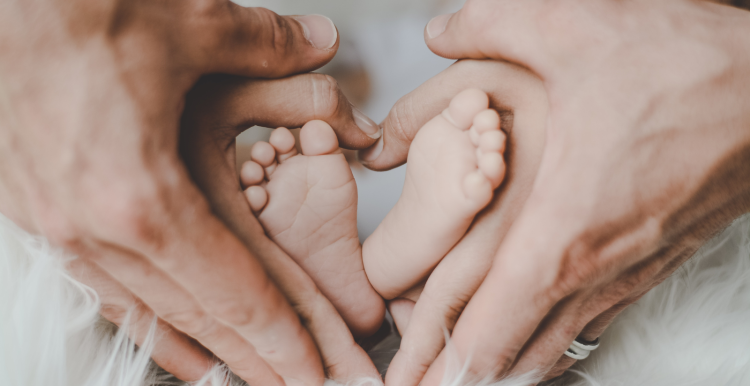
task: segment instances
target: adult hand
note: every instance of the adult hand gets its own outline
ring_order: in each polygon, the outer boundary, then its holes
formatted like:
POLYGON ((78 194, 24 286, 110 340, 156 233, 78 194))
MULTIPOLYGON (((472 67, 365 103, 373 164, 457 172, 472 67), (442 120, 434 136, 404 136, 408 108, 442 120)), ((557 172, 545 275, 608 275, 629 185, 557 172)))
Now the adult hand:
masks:
MULTIPOLYGON (((0 155, 0 211, 28 230, 38 233, 86 258, 84 273, 103 290, 103 315, 120 322, 125 308, 137 305, 137 320, 147 320, 152 311, 159 316, 165 350, 155 350, 156 361, 182 378, 195 381, 210 365, 210 355, 176 330, 185 332, 222 359, 246 381, 262 384, 322 384, 323 370, 317 348, 284 297, 265 272, 258 258, 277 253, 260 232, 248 237, 262 245, 250 251, 212 211, 212 204, 194 184, 178 153, 179 122, 186 92, 205 73, 229 73, 253 77, 273 78, 309 71, 326 63, 335 53, 339 41, 334 25, 321 16, 282 17, 262 8, 242 8, 223 0, 160 1, 11 1, 4 4, 0 19, 0 155)), ((349 118, 337 125, 340 142, 353 148, 369 145, 373 140, 358 129, 348 103, 340 111, 349 118)), ((378 131, 359 119, 362 128, 378 131)))
POLYGON ((431 273, 426 281, 389 302, 389 309, 402 337, 400 348, 390 365, 386 377, 386 383, 390 385, 415 385, 420 382, 426 371, 445 345, 445 329, 451 330, 464 307, 486 276, 498 247, 519 213, 531 190, 544 149, 548 102, 542 82, 529 71, 507 62, 486 60, 461 60, 398 101, 384 123, 386 146, 383 158, 378 158, 375 165, 388 167, 380 163, 390 154, 397 161, 399 148, 406 149, 419 128, 447 107, 452 97, 466 88, 480 88, 490 96, 490 106, 501 113, 502 128, 507 134, 505 157, 507 166, 505 179, 490 205, 480 213, 467 234, 445 257, 431 273))
MULTIPOLYGON (((435 53, 452 58, 503 59, 522 64, 540 76, 550 100, 545 149, 530 195, 495 255, 486 278, 466 306, 451 334, 461 360, 471 357, 468 371, 477 376, 499 376, 537 369, 551 378, 574 362, 562 354, 577 335, 589 341, 598 336, 616 314, 670 274, 706 240, 750 207, 750 26, 750 13, 709 3, 686 1, 650 2, 646 1, 590 3, 576 0, 523 2, 469 0, 460 12, 433 19, 425 31, 428 44, 435 53)), ((388 168, 406 158, 397 139, 414 130, 402 104, 390 127, 386 123, 380 156, 368 162, 374 168, 388 168)), ((445 349, 425 374, 424 385, 437 384, 447 359, 445 349)))
MULTIPOLYGON (((354 340, 349 328, 332 304, 321 292, 303 269, 274 243, 266 237, 263 229, 251 210, 241 187, 236 167, 235 136, 255 124, 270 127, 299 127, 314 119, 323 120, 336 127, 344 128, 353 123, 350 104, 338 88, 335 80, 323 74, 305 74, 276 80, 262 80, 223 76, 204 77, 189 94, 182 121, 180 152, 194 180, 209 200, 213 210, 257 257, 296 311, 318 347, 328 376, 342 383, 347 383, 363 376, 381 377, 365 352, 354 340)), ((369 331, 359 331, 368 336, 383 323, 383 309, 371 321, 369 331)))

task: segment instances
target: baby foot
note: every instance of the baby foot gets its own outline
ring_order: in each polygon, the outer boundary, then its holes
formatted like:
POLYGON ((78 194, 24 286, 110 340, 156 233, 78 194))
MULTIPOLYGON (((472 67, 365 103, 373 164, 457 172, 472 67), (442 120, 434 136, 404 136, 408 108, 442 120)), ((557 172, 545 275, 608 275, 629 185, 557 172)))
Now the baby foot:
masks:
POLYGON ((495 190, 504 179, 505 165, 502 154, 505 148, 505 135, 500 129, 499 115, 493 109, 488 109, 489 101, 485 93, 474 88, 460 93, 451 102, 449 108, 423 126, 415 137, 409 149, 405 184, 399 201, 364 244, 364 264, 367 275, 374 288, 387 300, 398 296, 422 280, 464 235, 477 213, 489 203, 495 190))
POLYGON ((291 256, 311 277, 321 291, 332 303, 356 336, 365 336, 375 332, 380 327, 384 314, 384 302, 369 283, 363 269, 362 252, 357 230, 357 187, 348 163, 339 149, 335 132, 326 122, 312 120, 300 130, 300 143, 303 154, 298 154, 293 134, 286 128, 275 129, 268 142, 256 142, 251 152, 252 161, 245 162, 241 171, 241 179, 249 203, 269 237, 291 256))

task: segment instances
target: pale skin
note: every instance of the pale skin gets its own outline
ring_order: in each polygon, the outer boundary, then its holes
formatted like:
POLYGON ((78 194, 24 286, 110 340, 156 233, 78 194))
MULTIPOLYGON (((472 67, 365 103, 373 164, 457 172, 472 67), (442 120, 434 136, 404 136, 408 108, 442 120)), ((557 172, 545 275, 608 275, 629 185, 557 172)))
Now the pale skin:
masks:
POLYGON ((575 0, 526 2, 469 0, 460 12, 432 20, 424 35, 430 49, 445 57, 514 61, 530 69, 541 81, 513 79, 529 72, 509 69, 506 64, 488 65, 460 62, 400 101, 385 121, 383 141, 362 155, 371 169, 386 169, 404 162, 409 142, 425 122, 446 106, 452 92, 469 87, 483 87, 500 107, 510 107, 515 113, 509 148, 508 189, 479 217, 465 237, 437 267, 419 295, 420 289, 408 291, 390 306, 405 337, 385 381, 392 385, 437 385, 442 377, 446 356, 441 327, 447 327, 462 361, 471 354, 470 373, 479 378, 538 370, 548 378, 558 375, 575 361, 561 355, 577 335, 589 341, 600 335, 615 315, 673 272, 706 240, 750 208, 750 70, 750 12, 710 3, 687 1, 588 2, 575 0), (544 140, 524 140, 518 117, 529 123, 528 132, 543 132, 544 140), (527 84, 532 91, 518 93, 521 99, 510 103, 504 89, 527 84), (531 158, 514 161, 528 147, 531 158), (548 104, 527 103, 529 95, 548 104), (513 175, 523 182, 514 189, 513 175), (532 116, 537 113, 544 117, 541 123, 532 116), (461 68, 476 65, 470 72, 461 68))
POLYGON ((382 321, 384 309, 383 301, 374 290, 384 295, 395 288, 410 288, 426 274, 424 267, 433 267, 463 234, 477 212, 489 203, 495 189, 503 179, 505 168, 502 153, 505 147, 505 136, 500 130, 500 119, 496 111, 488 109, 489 100, 485 92, 472 88, 457 95, 445 111, 426 124, 411 146, 405 189, 399 202, 372 236, 365 242, 364 251, 359 242, 356 226, 357 188, 351 171, 340 149, 333 129, 323 121, 311 121, 300 129, 300 155, 293 134, 286 128, 277 128, 268 141, 254 144, 252 159, 242 166, 241 178, 247 200, 268 235, 306 270, 353 328, 358 331, 367 319, 382 321), (409 254, 393 256, 388 251, 411 251, 414 244, 422 248, 437 243, 445 248, 416 258, 409 254), (426 221, 432 226, 428 229, 424 226, 426 221))
MULTIPOLYGON (((191 172, 192 177, 214 204, 214 210, 227 221, 230 227, 250 249, 259 251, 265 269, 289 300, 316 343, 326 369, 326 376, 343 383, 357 378, 377 376, 377 371, 365 352, 355 341, 345 321, 307 273, 304 264, 300 264, 275 243, 268 239, 260 239, 266 242, 260 244, 256 235, 266 232, 256 219, 243 194, 236 168, 234 138, 254 121, 270 126, 277 122, 294 126, 300 125, 310 117, 324 119, 335 124, 351 122, 351 116, 339 112, 351 107, 336 87, 336 83, 329 77, 318 74, 304 74, 276 81, 254 80, 230 77, 213 77, 203 79, 188 95, 183 124, 184 135, 181 141, 180 152, 191 172), (320 93, 315 105, 300 105, 290 104, 289 94, 292 90, 301 91, 307 89, 314 94, 320 93), (285 106, 283 121, 276 118, 269 120, 269 112, 280 111, 277 106, 285 106), (257 95, 264 95, 262 100, 257 100, 257 95)), ((356 326, 366 334, 380 326, 382 319, 382 313, 363 320, 356 326)), ((378 302, 382 303, 378 298, 372 308, 377 311, 378 302)))
POLYGON ((489 203, 495 190, 503 180, 505 169, 503 154, 505 147, 505 135, 500 129, 500 118, 495 110, 489 109, 489 97, 477 88, 463 91, 453 98, 447 108, 422 127, 410 146, 404 188, 398 202, 370 237, 365 241, 363 258, 367 276, 377 291, 386 299, 391 299, 422 281, 465 233, 477 213, 489 203))
MULTIPOLYGON (((426 282, 409 289, 389 303, 389 309, 402 336, 400 349, 390 366, 386 378, 389 383, 394 379, 407 383, 417 382, 442 348, 445 328, 452 329, 459 312, 481 283, 492 263, 492 256, 520 211, 531 190, 544 147, 544 127, 547 115, 547 97, 540 80, 528 71, 505 62, 464 60, 453 65, 439 76, 429 81, 404 98, 430 98, 426 114, 437 112, 450 101, 450 96, 431 93, 437 83, 449 94, 458 92, 467 86, 483 88, 489 94, 491 107, 500 111, 503 117, 503 130, 507 132, 508 138, 504 155, 507 167, 505 178, 488 207, 477 215, 472 226, 462 240, 455 245, 430 274, 426 282), (487 78, 487 72, 496 76, 487 78)), ((412 138, 391 136, 389 140, 407 143, 412 138)))
MULTIPOLYGON (((549 97, 548 143, 527 204, 500 247, 494 227, 482 225, 484 218, 496 218, 492 209, 483 214, 458 248, 472 236, 485 242, 471 244, 495 261, 486 281, 482 273, 471 284, 482 289, 446 286, 451 296, 429 296, 438 309, 461 309, 467 298, 476 294, 452 334, 463 359, 471 349, 475 374, 501 374, 514 366, 517 371, 540 367, 552 376, 571 363, 555 362, 577 333, 596 337, 615 313, 657 283, 709 236, 747 208, 748 13, 690 1, 603 3, 596 5, 570 0, 552 3, 528 2, 510 9, 509 2, 470 1, 457 18, 442 18, 427 36, 430 48, 448 57, 506 59, 523 64, 541 77, 549 97), (674 249, 653 253, 666 240, 674 249), (675 171, 675 160, 689 167, 675 171), (476 341, 477 332, 493 338, 476 341), (638 186, 639 196, 627 190, 638 186)), ((182 96, 203 72, 227 72, 266 78, 307 71, 325 62, 333 52, 303 46, 290 59, 248 30, 260 24, 291 27, 281 30, 304 37, 304 30, 291 19, 280 23, 264 11, 238 11, 221 2, 11 2, 0 13, 2 47, 0 211, 28 229, 90 257, 88 278, 111 296, 103 298, 113 320, 132 304, 173 324, 206 314, 209 325, 228 327, 212 336, 232 340, 232 347, 217 341, 201 342, 215 352, 230 347, 222 357, 241 375, 262 334, 245 328, 249 311, 269 317, 251 325, 266 334, 270 325, 285 339, 279 352, 310 353, 286 358, 264 357, 252 362, 266 369, 269 379, 319 383, 323 372, 308 334, 259 266, 278 268, 275 277, 293 260, 262 235, 249 213, 232 223, 223 211, 244 199, 227 179, 214 185, 234 188, 204 196, 214 176, 193 159, 190 175, 204 191, 195 188, 175 150, 182 96), (183 264, 177 256, 212 256, 211 265, 183 264), (243 241, 227 230, 250 227, 243 241), (239 55, 253 48, 266 61, 239 55), (128 278, 151 278, 142 288, 128 278), (271 22, 243 23, 242 16, 271 22), (155 284, 178 283, 165 292, 155 284)), ((411 109, 403 102, 393 110, 400 112, 386 120, 382 152, 368 162, 373 168, 389 168, 405 160, 408 143, 420 127, 447 106, 450 98, 463 88, 483 86, 498 73, 488 69, 483 81, 467 85, 466 78, 443 74, 442 87, 427 87, 411 96, 426 109, 411 109)), ((209 357, 167 323, 159 326, 174 333, 173 348, 156 359, 185 379, 194 379, 208 366, 209 357)), ((288 110, 273 118, 248 108, 236 122, 293 126, 318 118, 352 123, 352 116, 315 112, 288 123, 288 110)), ((416 342, 411 373, 417 383, 443 347, 434 334, 416 342)), ((364 147, 373 141, 349 124, 333 124, 344 146, 364 147)), ((315 293, 311 280, 290 280, 285 295, 297 304, 315 293)), ((342 335, 325 329, 315 333, 325 360, 325 344, 342 335)), ((458 315, 444 314, 436 319, 425 319, 424 326, 434 326, 445 322, 450 328, 458 315)), ((425 377, 425 384, 435 383, 442 365, 439 359, 425 377)), ((218 132, 222 141, 203 141, 219 148, 234 131, 218 132)), ((292 92, 308 102, 311 94, 292 92)))
POLYGON ((242 8, 225 1, 71 1, 38 0, 5 2, 0 17, 0 164, 0 211, 18 224, 81 256, 71 269, 101 294, 103 316, 122 324, 127 310, 133 308, 131 335, 139 343, 156 315, 161 339, 154 354, 155 361, 184 380, 198 380, 214 362, 213 354, 225 361, 233 371, 251 384, 321 385, 326 374, 341 380, 374 373, 374 366, 355 343, 345 324, 302 269, 264 234, 245 201, 232 162, 234 136, 251 125, 299 125, 316 118, 330 122, 345 147, 362 148, 372 144, 379 128, 360 119, 330 78, 319 75, 302 75, 279 80, 262 80, 307 72, 326 63, 335 54, 339 37, 331 21, 321 17, 281 17, 263 9, 242 8), (186 101, 185 96, 203 74, 228 73, 252 78, 228 83, 204 81, 186 101), (214 101, 232 110, 215 107, 206 112, 214 101))
POLYGON ((251 160, 243 165, 240 176, 249 203, 269 237, 291 256, 307 272, 324 294, 333 304, 355 335, 370 336, 378 329, 384 319, 385 307, 383 300, 371 286, 362 266, 362 252, 357 230, 357 186, 332 127, 323 121, 310 121, 300 129, 301 155, 297 150, 293 134, 287 128, 278 128, 272 133, 269 142, 257 142, 252 149, 251 160))

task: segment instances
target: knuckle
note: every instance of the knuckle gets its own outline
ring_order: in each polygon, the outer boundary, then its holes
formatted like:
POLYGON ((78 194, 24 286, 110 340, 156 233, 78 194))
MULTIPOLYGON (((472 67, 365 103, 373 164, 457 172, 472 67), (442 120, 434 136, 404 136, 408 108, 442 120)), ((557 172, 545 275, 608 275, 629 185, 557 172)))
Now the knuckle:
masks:
POLYGON ((587 285, 596 277, 598 271, 596 263, 596 253, 590 245, 590 241, 584 238, 577 238, 565 249, 555 276, 548 286, 549 290, 545 291, 552 297, 548 300, 556 301, 564 298, 587 285))
POLYGON ((293 293, 288 293, 286 299, 297 314, 302 325, 306 327, 311 327, 314 323, 316 315, 325 313, 331 303, 327 297, 319 290, 312 280, 305 280, 299 282, 293 293))
MULTIPOLYGON (((627 279, 623 280, 618 280, 617 282, 609 284, 606 288, 602 289, 597 299, 597 303, 593 303, 590 305, 602 308, 607 308, 615 306, 626 306, 628 302, 628 298, 633 295, 634 286, 631 280, 627 279)), ((603 312, 607 309, 602 310, 597 308, 593 310, 595 311, 603 312)))
POLYGON ((459 317, 465 308, 471 296, 472 295, 462 291, 449 293, 445 292, 440 293, 436 296, 426 288, 419 297, 418 301, 424 301, 425 304, 433 303, 439 305, 426 311, 427 318, 436 326, 440 326, 440 330, 445 327, 448 331, 452 331, 459 317))
POLYGON ((32 203, 32 218, 36 220, 36 230, 52 244, 78 253, 80 246, 80 242, 85 236, 79 227, 79 224, 57 207, 44 200, 34 200, 32 203))
MULTIPOLYGON (((208 312, 220 320, 234 327, 246 327, 261 324, 266 320, 274 317, 264 312, 257 312, 257 305, 249 298, 233 299, 235 298, 227 298, 213 301, 208 312)), ((273 298, 275 294, 270 290, 269 286, 273 286, 269 280, 265 280, 262 288, 253 291, 259 299, 269 299, 273 298)))
POLYGON ((314 110, 314 114, 316 118, 326 118, 334 116, 338 113, 341 94, 339 90, 338 82, 331 76, 322 74, 311 74, 310 79, 313 92, 314 110))
POLYGON ((497 11, 497 3, 484 0, 468 0, 462 8, 461 12, 469 22, 467 26, 472 27, 487 28, 495 24, 497 19, 492 18, 492 14, 497 11))
POLYGON ((385 126, 390 129, 389 134, 390 135, 389 140, 394 139, 402 143, 410 143, 416 134, 415 128, 420 126, 415 118, 416 114, 413 113, 413 96, 407 95, 398 101, 389 114, 386 119, 385 126))
POLYGON ((624 275, 619 276, 617 281, 609 286, 611 289, 611 302, 616 303, 620 302, 636 293, 642 292, 646 291, 654 286, 658 280, 663 268, 661 264, 657 264, 648 260, 646 260, 632 268, 624 275))
POLYGON ((186 310, 182 311, 176 311, 163 315, 163 319, 179 330, 193 337, 199 338, 199 337, 207 335, 214 327, 215 321, 202 310, 186 310))
POLYGON ((656 258, 652 255, 637 261, 626 261, 627 257, 632 254, 632 250, 618 250, 614 251, 608 247, 611 242, 604 242, 599 230, 594 232, 586 232, 575 238, 564 251, 554 279, 551 284, 549 293, 559 300, 578 291, 590 289, 595 291, 600 301, 610 306, 618 303, 634 294, 652 288, 658 281, 660 276, 665 270, 666 260, 656 258))
POLYGON ((519 350, 518 348, 504 347, 495 350, 487 355, 477 355, 470 365, 474 373, 481 374, 489 374, 492 376, 497 376, 497 374, 501 373, 510 368, 514 362, 519 350))
POLYGON ((192 0, 184 3, 187 7, 186 11, 189 15, 190 31, 194 38, 193 44, 202 49, 209 49, 222 46, 226 44, 226 37, 230 30, 231 23, 226 20, 232 15, 229 11, 229 2, 213 0, 192 0))
POLYGON ((226 302, 224 303, 215 304, 212 308, 211 312, 218 317, 218 318, 232 326, 238 327, 249 326, 256 322, 258 313, 256 313, 254 307, 244 307, 234 302, 226 302))
POLYGON ((553 367, 545 376, 545 380, 556 378, 564 374, 565 372, 575 361, 570 358, 565 357, 560 360, 560 362, 553 367))
POLYGON ((443 321, 446 328, 452 330, 460 315, 463 311, 467 302, 462 301, 460 302, 453 302, 447 305, 445 314, 443 316, 443 321))
POLYGON ((230 298, 213 301, 210 307, 207 311, 212 315, 228 325, 239 328, 248 328, 252 330, 263 330, 271 324, 276 321, 279 316, 278 312, 280 308, 276 306, 287 302, 286 298, 282 296, 270 279, 265 279, 258 282, 252 292, 255 296, 252 297, 230 298), (264 299, 261 303, 257 303, 252 299, 264 299))
POLYGON ((260 25, 267 26, 264 30, 263 42, 259 42, 263 46, 270 48, 277 57, 286 57, 288 53, 294 52, 295 34, 293 29, 287 18, 281 16, 270 10, 262 8, 257 8, 256 11, 260 21, 260 25))
POLYGON ((191 0, 189 3, 192 18, 203 19, 214 19, 224 14, 227 10, 228 2, 213 0, 191 0))
POLYGON ((77 251, 80 246, 81 234, 77 229, 75 224, 68 217, 57 214, 50 214, 43 217, 39 224, 40 231, 43 236, 47 238, 51 244, 73 251, 77 251))
POLYGON ((122 298, 116 299, 110 298, 100 306, 100 313, 104 318, 121 327, 136 328, 136 332, 139 325, 149 325, 155 316, 152 312, 131 298, 124 299, 122 298))
POLYGON ((108 304, 102 304, 100 308, 100 313, 104 318, 117 325, 121 325, 126 319, 128 314, 127 310, 122 307, 108 304))
POLYGON ((145 190, 135 190, 130 188, 118 189, 114 188, 95 192, 92 196, 92 213, 94 225, 102 232, 104 237, 111 240, 120 240, 127 244, 139 246, 148 245, 160 245, 161 234, 160 227, 156 226, 157 218, 164 218, 164 206, 156 193, 145 190))
POLYGON ((101 222, 107 224, 119 233, 124 235, 129 239, 142 239, 147 225, 147 216, 142 208, 147 207, 147 203, 133 197, 128 197, 99 212, 103 218, 100 219, 101 222))

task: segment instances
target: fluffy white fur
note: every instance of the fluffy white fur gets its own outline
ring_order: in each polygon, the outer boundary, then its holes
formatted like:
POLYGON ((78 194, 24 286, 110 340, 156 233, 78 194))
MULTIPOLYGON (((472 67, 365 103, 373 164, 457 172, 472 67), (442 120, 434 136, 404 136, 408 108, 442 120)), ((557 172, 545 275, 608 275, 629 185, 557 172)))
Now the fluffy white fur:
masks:
POLYGON ((667 280, 621 314, 601 338, 602 346, 575 368, 578 380, 568 379, 557 384, 580 386, 639 385, 643 386, 750 385, 750 215, 746 215, 707 244, 667 280))
MULTIPOLYGON (((562 378, 550 383, 554 385, 593 386, 660 385, 750 385, 750 216, 745 216, 712 241, 668 280, 622 314, 602 338, 602 347, 562 378)), ((151 343, 138 348, 110 324, 100 319, 97 313, 99 303, 95 292, 71 278, 63 268, 68 257, 51 247, 43 239, 26 234, 0 215, 0 386, 154 386, 180 383, 161 371, 147 359, 151 343)), ((384 368, 398 345, 398 338, 392 335, 370 353, 380 368, 384 368)), ((237 386, 243 384, 221 367, 217 367, 201 384, 237 386)), ((442 386, 465 386, 461 366, 453 366, 442 386)), ((484 382, 484 386, 520 386, 535 383, 534 375, 493 383, 484 382)), ((364 379, 352 386, 380 385, 380 380, 364 379)), ((335 386, 330 380, 326 386, 335 386)))

